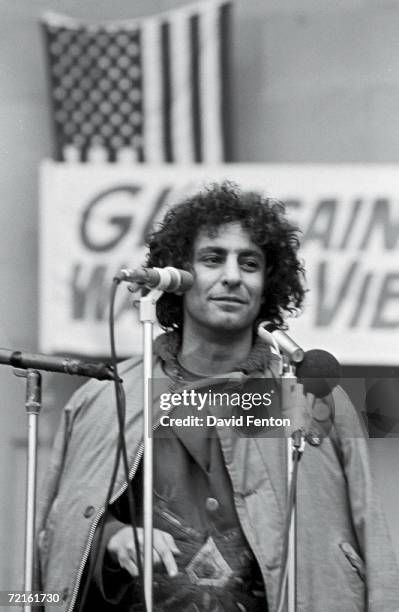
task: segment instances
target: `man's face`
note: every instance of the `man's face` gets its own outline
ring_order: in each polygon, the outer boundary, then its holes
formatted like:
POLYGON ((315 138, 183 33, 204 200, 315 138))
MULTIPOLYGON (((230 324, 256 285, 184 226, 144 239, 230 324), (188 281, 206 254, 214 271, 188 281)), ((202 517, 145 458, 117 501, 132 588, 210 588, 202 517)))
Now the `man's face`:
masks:
POLYGON ((196 329, 203 326, 204 331, 226 332, 251 331, 253 323, 259 312, 263 296, 265 262, 263 252, 251 239, 247 231, 243 229, 239 222, 222 224, 213 238, 204 231, 199 233, 194 243, 192 271, 194 275, 193 287, 184 295, 184 326, 193 324, 196 329))

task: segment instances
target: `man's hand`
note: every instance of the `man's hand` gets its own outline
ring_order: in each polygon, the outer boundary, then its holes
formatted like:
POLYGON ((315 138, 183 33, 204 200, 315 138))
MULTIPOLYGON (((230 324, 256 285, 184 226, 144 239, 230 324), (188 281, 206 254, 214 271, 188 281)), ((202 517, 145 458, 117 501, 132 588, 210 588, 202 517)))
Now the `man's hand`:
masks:
MULTIPOLYGON (((107 550, 113 560, 130 573, 133 577, 138 576, 138 569, 132 527, 126 526, 113 535, 110 539, 107 546, 107 550)), ((174 555, 180 554, 173 537, 168 533, 158 529, 153 529, 153 554, 154 564, 163 564, 169 576, 173 577, 178 574, 178 568, 175 560, 174 555)), ((144 532, 143 528, 137 528, 137 532, 141 558, 143 558, 144 536, 144 532)))

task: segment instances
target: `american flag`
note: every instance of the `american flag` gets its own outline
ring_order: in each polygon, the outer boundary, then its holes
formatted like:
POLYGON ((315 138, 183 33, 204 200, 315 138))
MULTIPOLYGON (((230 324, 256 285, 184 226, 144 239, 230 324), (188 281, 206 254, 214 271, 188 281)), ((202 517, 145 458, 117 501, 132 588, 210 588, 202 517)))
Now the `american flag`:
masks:
POLYGON ((42 22, 47 55, 55 142, 55 158, 59 161, 112 161, 127 160, 156 163, 171 162, 184 163, 229 161, 227 93, 228 85, 228 45, 230 3, 225 0, 204 0, 194 4, 140 19, 94 23, 53 14, 44 14, 42 22))

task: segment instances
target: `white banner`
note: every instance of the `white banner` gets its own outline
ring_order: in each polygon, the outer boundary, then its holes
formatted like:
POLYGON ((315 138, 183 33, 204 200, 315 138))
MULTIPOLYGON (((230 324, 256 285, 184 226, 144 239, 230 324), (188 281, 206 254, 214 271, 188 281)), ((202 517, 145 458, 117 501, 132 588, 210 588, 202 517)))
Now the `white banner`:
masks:
MULTIPOLYGON (((107 322, 109 295, 113 275, 123 266, 136 267, 145 261, 144 236, 166 209, 206 183, 228 179, 244 187, 258 190, 286 202, 288 215, 302 230, 302 252, 307 272, 308 292, 303 314, 297 319, 288 319, 290 332, 305 349, 322 348, 332 352, 343 364, 399 364, 399 168, 394 166, 358 165, 296 165, 230 164, 218 166, 159 166, 116 164, 70 164, 45 161, 41 169, 40 269, 40 349, 46 352, 67 352, 103 357, 109 354, 108 326, 107 322)), ((140 352, 141 332, 136 310, 132 306, 132 296, 124 286, 119 290, 117 312, 117 352, 122 356, 140 352)))

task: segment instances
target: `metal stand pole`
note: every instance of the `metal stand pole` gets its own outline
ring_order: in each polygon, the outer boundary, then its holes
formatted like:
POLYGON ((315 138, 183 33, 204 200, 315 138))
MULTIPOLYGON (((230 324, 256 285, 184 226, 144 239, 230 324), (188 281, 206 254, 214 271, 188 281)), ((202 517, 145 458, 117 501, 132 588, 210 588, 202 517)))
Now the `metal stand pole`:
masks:
MULTIPOLYGON (((38 419, 41 407, 41 374, 36 370, 29 370, 14 370, 15 375, 26 378, 26 399, 25 406, 28 419, 28 438, 27 461, 26 496, 25 546, 24 563, 24 591, 33 591, 33 575, 35 548, 35 534, 36 500, 37 466, 38 428, 38 419)), ((33 609, 31 604, 25 603, 23 607, 24 612, 29 612, 33 609)))
MULTIPOLYGON (((292 509, 291 519, 289 531, 288 558, 287 596, 288 608, 288 612, 296 612, 296 503, 292 509)), ((293 461, 293 454, 294 450, 292 438, 287 438, 287 468, 288 472, 287 476, 288 490, 289 491, 292 483, 293 461)))
MULTIPOLYGON (((287 590, 287 612, 296 612, 296 589, 297 583, 296 578, 297 558, 296 554, 297 532, 296 494, 292 505, 289 529, 288 548, 287 590)), ((292 434, 290 438, 287 438, 286 448, 287 454, 287 491, 289 492, 293 484, 294 453, 298 454, 297 462, 299 461, 304 449, 305 441, 304 435, 302 430, 298 427, 292 434)), ((288 379, 292 379, 292 384, 298 384, 295 375, 294 365, 285 363, 283 369, 283 377, 288 384, 288 379)), ((296 427, 298 415, 295 415, 293 419, 296 427)), ((299 414, 299 424, 301 418, 299 414)))
POLYGON ((140 299, 140 320, 143 325, 143 374, 144 396, 144 484, 143 500, 144 520, 144 593, 147 612, 152 612, 153 608, 153 440, 152 436, 153 414, 153 391, 152 387, 153 367, 152 361, 153 347, 153 325, 156 320, 156 303, 163 292, 155 289, 140 299))
MULTIPOLYGON (((294 497, 290 520, 288 546, 287 596, 288 612, 296 612, 296 607, 297 595, 296 591, 297 583, 296 579, 297 557, 297 549, 296 545, 297 541, 297 519, 296 500, 294 497)), ((294 458, 294 453, 298 454, 297 462, 299 461, 304 449, 305 443, 305 439, 302 431, 297 431, 293 433, 291 438, 287 439, 287 478, 288 490, 289 492, 293 483, 294 458)))
MULTIPOLYGON (((287 612, 296 612, 296 530, 297 526, 296 519, 296 503, 294 498, 292 506, 289 525, 288 546, 288 556, 287 565, 284 569, 281 586, 281 599, 279 603, 278 612, 282 611, 285 601, 287 605, 287 612)), ((298 453, 298 462, 303 452, 305 443, 304 433, 301 430, 300 415, 292 414, 295 425, 292 435, 286 440, 287 472, 287 493, 290 493, 293 480, 294 460, 294 453, 298 453), (299 428, 295 429, 298 422, 299 428)), ((288 379, 291 379, 291 384, 296 386, 297 382, 295 374, 295 365, 289 360, 295 356, 291 350, 290 357, 281 354, 278 344, 273 336, 266 328, 267 322, 263 322, 258 327, 258 335, 271 347, 273 352, 281 357, 279 374, 282 378, 282 390, 284 393, 284 385, 288 383, 288 379)), ((303 358, 303 351, 296 345, 296 350, 301 350, 303 358)))

